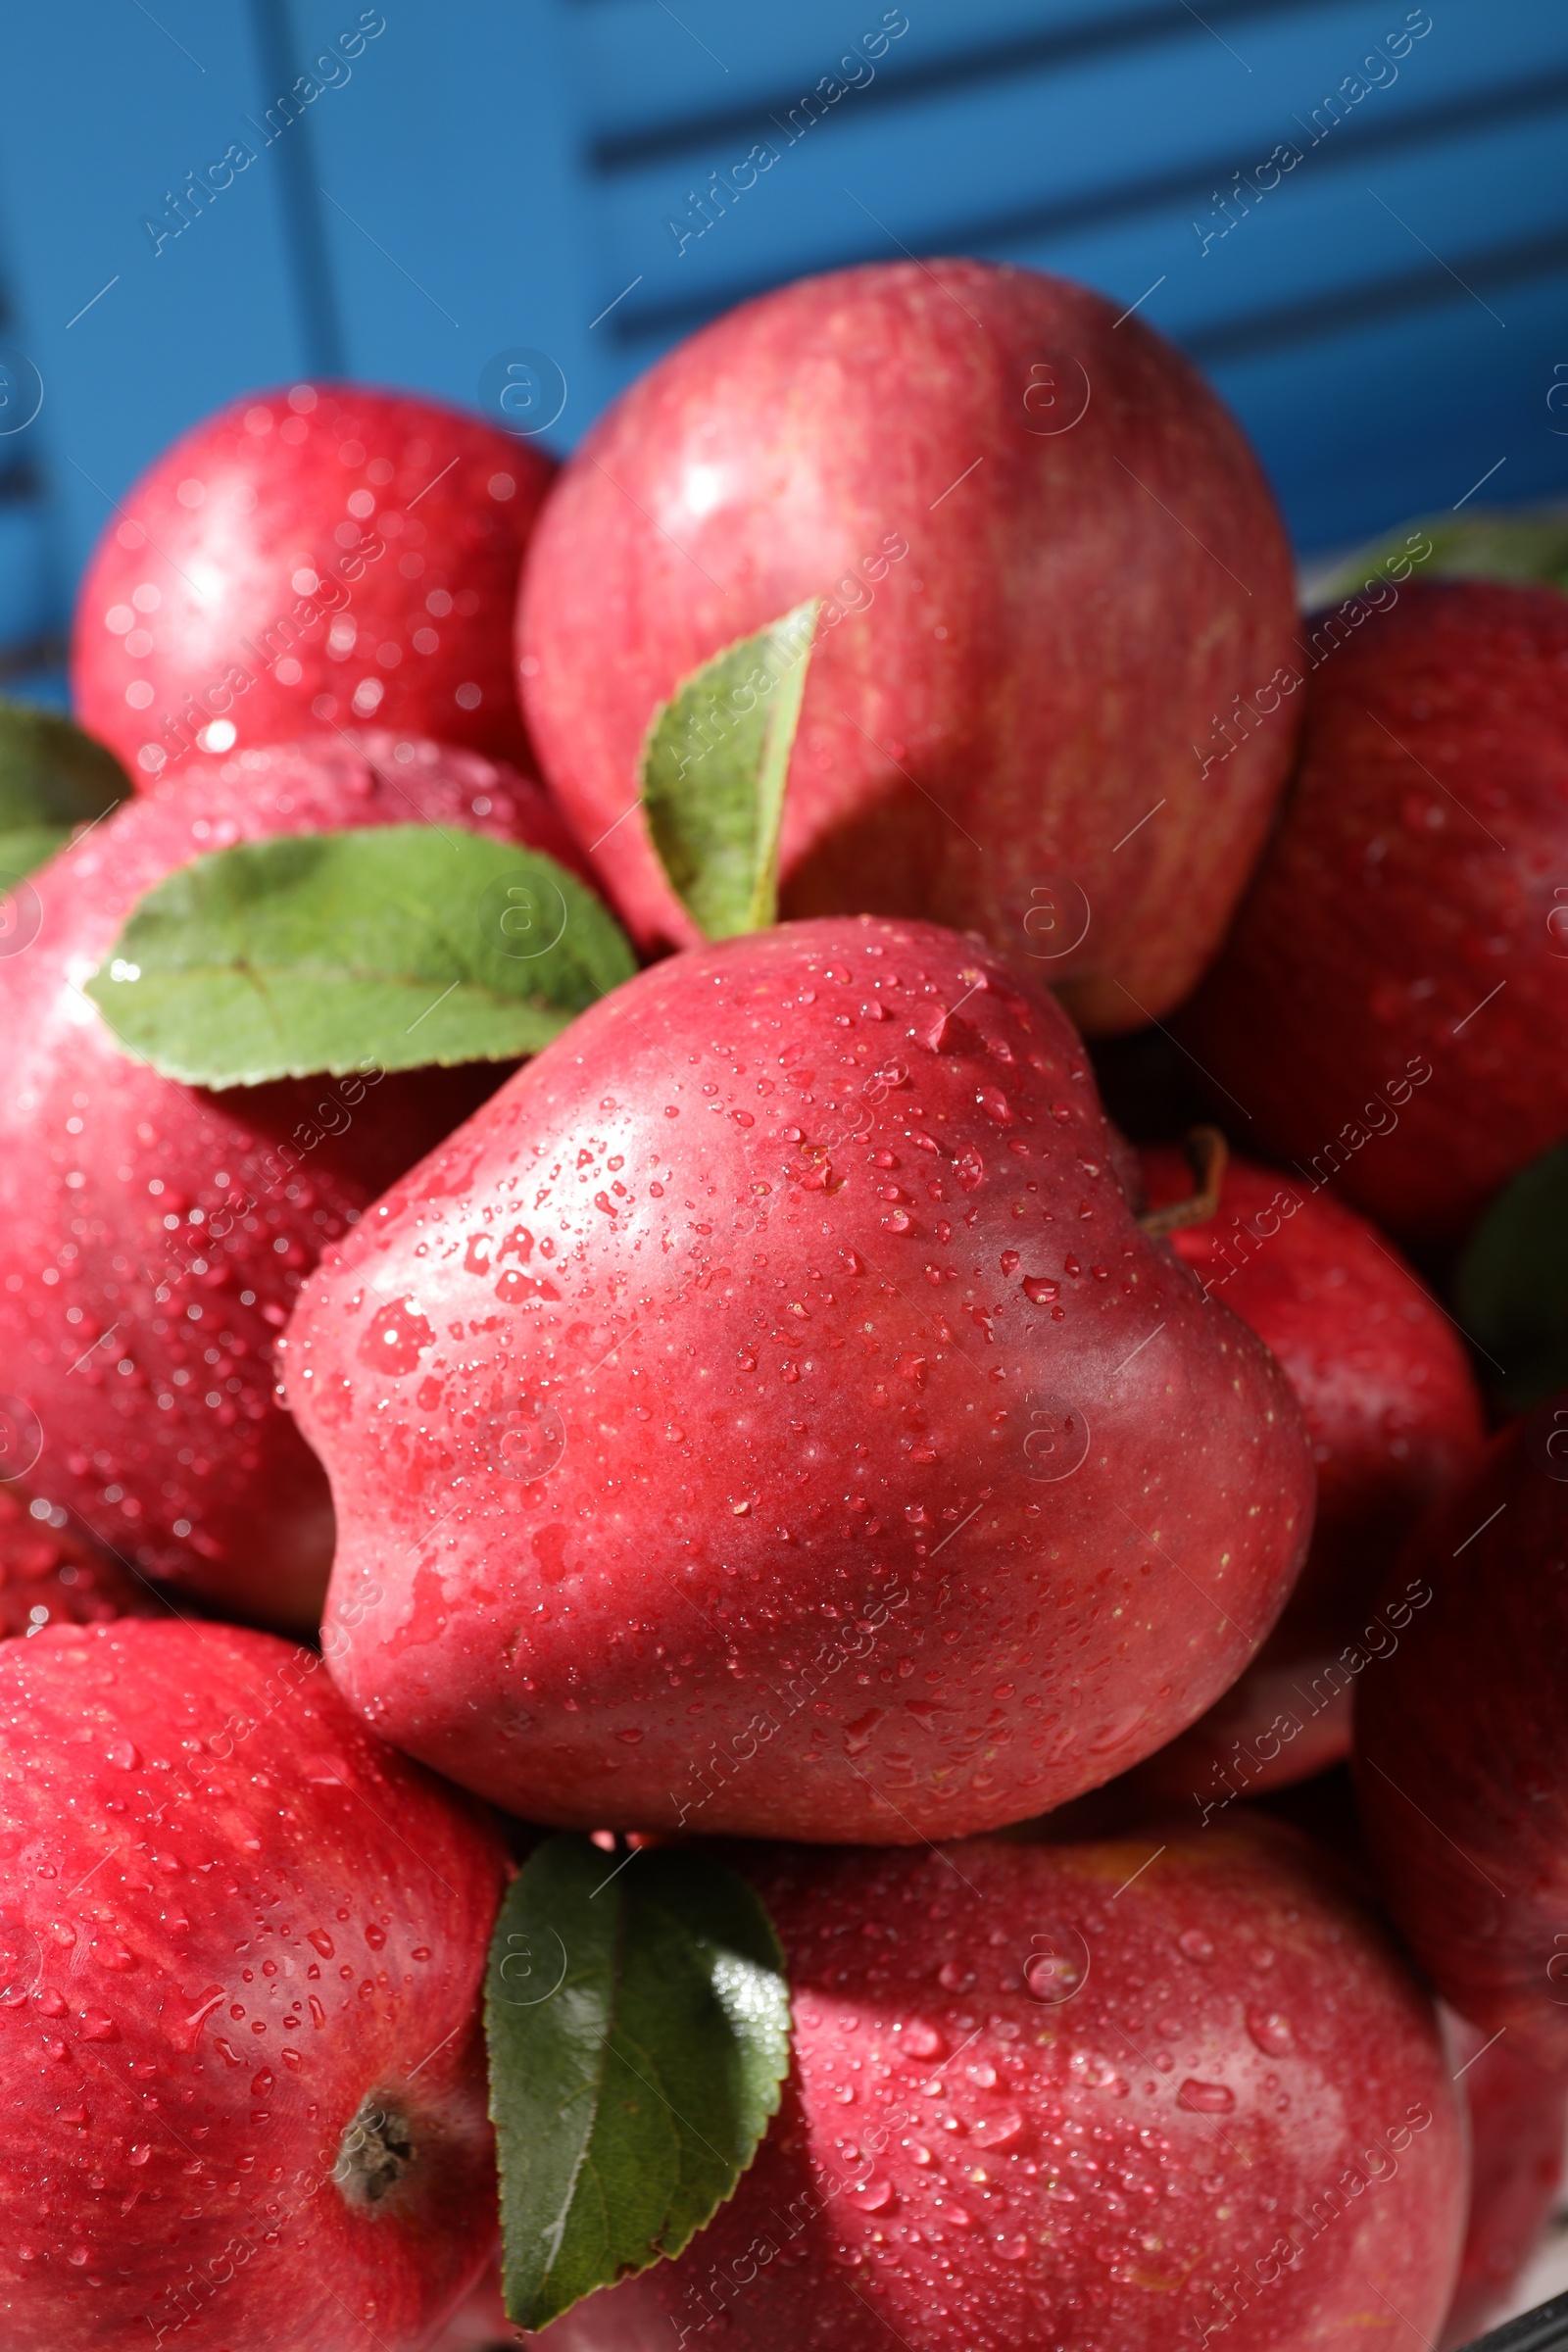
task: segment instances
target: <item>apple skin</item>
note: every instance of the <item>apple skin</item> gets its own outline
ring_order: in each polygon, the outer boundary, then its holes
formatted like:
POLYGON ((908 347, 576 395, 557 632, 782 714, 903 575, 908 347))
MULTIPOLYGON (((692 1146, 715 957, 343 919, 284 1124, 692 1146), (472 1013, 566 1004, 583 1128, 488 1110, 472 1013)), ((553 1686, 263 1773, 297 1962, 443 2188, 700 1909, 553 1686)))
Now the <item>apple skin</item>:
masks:
POLYGON ((739 2352, 1016 2352, 1024 2346, 1151 2352, 1222 2341, 1228 2352, 1353 2352, 1372 2319, 1391 2352, 1418 2352, 1433 2341, 1452 2288, 1464 2225, 1467 2166, 1462 2115, 1431 2000, 1373 1915, 1304 1838, 1255 1821, 1198 1833, 1161 1826, 1116 1840, 1057 1847, 987 1839, 916 1851, 776 1851, 747 1865, 782 1936, 792 1985, 795 2062, 779 2116, 734 2196, 678 2258, 614 2290, 611 2304, 664 2314, 664 2343, 719 2341, 739 2352))
POLYGON ((547 775, 643 946, 697 944, 636 809, 641 749, 654 709, 711 655, 813 597, 824 598, 785 807, 781 872, 785 912, 922 915, 983 934, 1059 991, 1086 1030, 1134 1029, 1185 997, 1216 947, 1256 856, 1291 759, 1297 702, 1286 697, 1232 757, 1201 772, 1214 715, 1291 663, 1296 606, 1287 542, 1270 493, 1244 436, 1207 385, 1170 344, 1086 288, 1024 269, 949 259, 859 268, 808 278, 746 304, 679 345, 620 397, 564 467, 535 534, 518 612, 519 692, 547 775), (1070 430, 1038 430, 1077 406, 1087 373, 1090 403, 1070 430))
MULTIPOLYGON (((1208 1713, 1133 1776, 1146 1795, 1185 1802, 1259 1793, 1309 1777, 1350 1752, 1353 1656, 1376 1638, 1375 1603, 1388 1567, 1425 1509, 1478 1459, 1485 1438, 1482 1400, 1467 1357, 1449 1320, 1371 1223, 1293 1175, 1231 1155, 1214 1219, 1171 1233, 1169 1244, 1204 1286, 1255 1331, 1281 1365, 1303 1410, 1317 1469, 1318 1500, 1311 1549, 1282 1617, 1258 1656, 1208 1713)), ((1183 1152, 1167 1146, 1140 1153, 1147 1200, 1153 1209, 1190 1197, 1195 1183, 1183 1152)))
POLYGON ((1568 2079, 1544 2073, 1510 2051, 1505 2038, 1487 2046, 1481 2032, 1449 2014, 1471 2127, 1472 2172, 1469 2217, 1457 2284, 1441 2338, 1441 2352, 1458 2352, 1499 2319, 1545 2229, 1562 2176, 1565 2130, 1568 2126, 1568 2079))
POLYGON ((506 2317, 498 2261, 429 2348, 429 2352, 510 2352, 519 2344, 546 2352, 671 2352, 668 2324, 638 2290, 637 2283, 599 2291, 579 2302, 542 2331, 519 2333, 506 2317))
POLYGON ((523 550, 555 468, 539 450, 439 402, 359 385, 323 383, 245 396, 193 426, 140 476, 108 525, 83 577, 73 630, 72 686, 81 725, 115 750, 138 786, 178 772, 194 756, 297 739, 326 724, 383 726, 516 760, 527 753, 511 673, 510 624, 523 550), (323 585, 308 596, 294 580, 303 571, 323 585), (214 720, 218 737, 192 748, 214 720))
POLYGON ((1249 1139, 1321 1182, 1332 1170, 1339 1193, 1393 1231, 1425 1246, 1461 1239, 1499 1185, 1568 1130, 1568 600, 1553 589, 1463 581, 1412 585, 1323 662, 1310 684, 1299 769, 1276 833, 1223 953, 1180 1026, 1199 1060, 1250 1114, 1249 1139))
POLYGON ((0 1644, 7 2030, 0 2047, 8 2129, 0 2158, 0 2331, 10 2352, 53 2352, 67 2344, 119 2352, 160 2341, 253 2352, 418 2352, 483 2268, 496 2238, 494 2162, 478 2004, 488 1940, 506 1871, 499 1840, 466 1801, 373 1739, 332 1688, 316 1653, 231 1627, 125 1620, 0 1644), (368 2101, 401 2120, 415 2153, 403 2176, 368 2205, 350 2132, 368 2101))
POLYGON ((330 1498, 318 1465, 274 1396, 273 1348, 301 1279, 322 1247, 480 1101, 499 1076, 495 1067, 395 1073, 368 1090, 357 1080, 322 1079, 215 1092, 183 1086, 123 1055, 78 987, 106 955, 135 899, 154 882, 206 850, 281 833, 435 819, 576 858, 541 787, 473 754, 369 732, 193 763, 178 779, 126 804, 30 879, 41 926, 30 947, 0 961, 0 1025, 10 1041, 0 1090, 0 1340, 8 1386, 41 1426, 42 1458, 18 1470, 146 1573, 186 1583, 235 1614, 299 1627, 316 1623, 332 1549, 330 1498), (320 1136, 292 1179, 272 1155, 302 1131, 320 1136), (231 1226, 220 1249, 203 1250, 200 1238, 225 1213, 231 1226), (199 1334, 212 1334, 227 1360, 210 1374, 199 1334))
POLYGON ((1313 1476, 1299 1413, 1267 1350, 1133 1221, 1081 1044, 1056 1004, 982 948, 930 925, 866 917, 795 924, 663 961, 599 1003, 381 1203, 304 1290, 283 1348, 289 1402, 331 1476, 340 1531, 328 1609, 338 1680, 387 1737, 529 1820, 893 1842, 1018 1820, 1113 1775, 1178 1731, 1234 1680, 1279 1611, 1309 1536, 1313 1476))
POLYGON ((1357 1683, 1354 1771, 1367 1840, 1391 1915, 1446 1999, 1485 2034, 1507 2030, 1509 2050, 1549 2071, 1568 2072, 1568 1775, 1560 1680, 1568 1642, 1568 1486, 1559 1483, 1568 1412, 1568 1393, 1499 1434, 1477 1468, 1422 1524, 1394 1578, 1420 1580, 1432 1592, 1393 1653, 1357 1683))
POLYGON ((93 1624, 127 1615, 162 1616, 166 1606, 148 1585, 71 1524, 61 1507, 43 1502, 38 1513, 15 1485, 0 1486, 0 1638, 30 1636, 46 1624, 93 1624))

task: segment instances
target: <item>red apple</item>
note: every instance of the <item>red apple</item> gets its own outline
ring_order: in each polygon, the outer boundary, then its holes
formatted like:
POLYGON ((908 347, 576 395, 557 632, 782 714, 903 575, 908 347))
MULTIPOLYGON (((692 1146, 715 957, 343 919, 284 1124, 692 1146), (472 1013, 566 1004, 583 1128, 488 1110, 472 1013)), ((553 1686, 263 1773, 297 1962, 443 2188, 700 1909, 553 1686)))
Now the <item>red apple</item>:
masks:
POLYGON ((127 1620, 0 1644, 0 1742, 6 1786, 0 1998, 10 2013, 0 2050, 7 2127, 0 2161, 0 2324, 9 2352, 141 2352, 152 2343, 281 2352, 419 2352, 490 2258, 497 2202, 478 1997, 505 1864, 498 1841, 460 1798, 374 1740, 333 1690, 315 1653, 233 1628, 127 1620))
POLYGON ((1510 2051, 1505 2037, 1485 2041, 1481 2033, 1460 2019, 1450 2018, 1471 2128, 1472 2179, 1468 2223, 1457 2285, 1442 2335, 1442 2352, 1458 2352, 1499 2318, 1544 2230, 1562 2175, 1564 2137, 1568 2123, 1568 2080, 1544 2073, 1510 2051))
POLYGON ((710 656, 813 597, 824 599, 791 773, 781 855, 785 912, 921 914, 983 933, 1060 990, 1087 1029, 1134 1029, 1186 995, 1214 949, 1253 861, 1290 759, 1296 705, 1273 682, 1291 661, 1295 601, 1284 530, 1255 459, 1209 388, 1164 340, 1086 288, 1018 268, 946 259, 857 269, 806 279, 745 305, 681 344, 622 396, 564 468, 532 548, 517 627, 521 696, 547 775, 643 944, 692 945, 697 934, 659 867, 637 804, 641 748, 656 707, 710 656), (1194 748, 1236 698, 1262 693, 1266 712, 1233 756, 1217 763, 1194 748))
POLYGON ((1499 1185, 1568 1130, 1568 606, 1556 590, 1475 581, 1412 586, 1323 660, 1310 684, 1300 768, 1283 818, 1222 956, 1188 1013, 1184 1031, 1200 1060, 1248 1115, 1250 1139, 1409 1238, 1445 1243, 1461 1237, 1499 1185))
POLYGON ((143 891, 204 851, 276 834, 434 819, 572 856, 541 787, 471 754, 373 733, 359 741, 332 737, 204 763, 115 812, 31 879, 41 927, 28 948, 0 960, 0 1020, 9 1042, 0 1096, 0 1345, 5 1350, 12 1469, 72 1509, 147 1573, 184 1580, 236 1613, 287 1624, 315 1623, 332 1549, 330 1501, 320 1468, 274 1396, 273 1347, 303 1275, 388 1183, 454 1126, 497 1080, 494 1067, 270 1085, 212 1093, 178 1084, 123 1054, 81 989, 143 891))
POLYGON ((296 739, 328 724, 380 725, 516 760, 526 749, 511 675, 510 620, 524 548, 553 470, 540 451, 468 416, 423 398, 350 384, 304 384, 240 399, 184 433, 126 492, 82 579, 74 630, 73 684, 82 725, 114 749, 142 787, 196 756, 296 739))
POLYGON ((1568 1622, 1568 1396, 1499 1435, 1478 1468, 1423 1525, 1396 1574, 1431 1591, 1397 1648, 1357 1686, 1355 1740, 1357 1788, 1370 1848, 1391 1912, 1445 1997, 1486 2034, 1506 2031, 1511 2053, 1557 2072, 1568 2070, 1568 1758, 1561 1687, 1568 1622))
POLYGON ((1289 1387, 1260 1344, 1134 1222, 1080 1042, 1051 997, 1014 981, 1000 957, 935 926, 862 918, 794 924, 662 962, 599 1003, 381 1203, 304 1293, 285 1347, 289 1399, 331 1475, 341 1532, 330 1601, 335 1674, 385 1736, 534 1821, 891 1841, 997 1825, 1061 1801, 1151 1752, 1230 1685, 1278 1613, 1310 1528, 1311 1459, 1289 1387))
POLYGON ((1374 1918, 1304 1840, 1255 1822, 1199 1833, 1161 1830, 1112 1842, 1053 1846, 986 1840, 910 1852, 760 1852, 749 1865, 787 1948, 794 2018, 794 2069, 779 2117, 736 2193, 685 2251, 606 2299, 629 2322, 645 2309, 662 2313, 666 2345, 720 2341, 740 2352, 1017 2352, 1027 2346, 1152 2352, 1223 2341, 1227 2352, 1356 2352, 1372 2326, 1391 2352, 1430 2347, 1448 2302, 1464 2228, 1466 2166, 1461 2112, 1430 1999, 1374 1918))
MULTIPOLYGON (((1350 1698, 1356 1676, 1387 1642, 1378 1637, 1376 1602, 1388 1566, 1426 1506, 1474 1461, 1485 1439, 1481 1400, 1465 1351, 1449 1319, 1372 1224, 1298 1177, 1232 1156, 1225 1168, 1216 1215, 1170 1234, 1170 1245, 1204 1286, 1254 1329, 1282 1366, 1303 1410, 1317 1466, 1318 1504, 1310 1553, 1281 1619, 1254 1663, 1201 1720, 1139 1770, 1138 1784, 1149 1795, 1218 1803, 1308 1777, 1350 1751, 1350 1698)), ((1195 1182, 1182 1152, 1167 1147, 1141 1154, 1149 1204, 1155 1210, 1191 1196, 1195 1182)))
POLYGON ((521 2339, 505 2316, 499 2266, 494 2264, 458 2310, 451 2317, 428 2352, 498 2352, 499 2347, 514 2347, 521 2339))
POLYGON ((30 1636, 48 1624, 94 1624, 126 1615, 163 1615, 163 1605, 148 1586, 70 1524, 66 1510, 42 1497, 28 1498, 13 1485, 0 1486, 0 1636, 30 1636))

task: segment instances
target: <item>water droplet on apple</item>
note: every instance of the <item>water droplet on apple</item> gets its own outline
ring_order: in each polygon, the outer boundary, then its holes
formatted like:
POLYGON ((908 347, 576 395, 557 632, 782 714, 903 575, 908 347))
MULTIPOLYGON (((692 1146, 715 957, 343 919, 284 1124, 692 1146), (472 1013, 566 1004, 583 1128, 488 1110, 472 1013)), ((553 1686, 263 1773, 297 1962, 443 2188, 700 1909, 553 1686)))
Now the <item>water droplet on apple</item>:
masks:
POLYGON ((1290 2020, 1278 2011, 1253 2008, 1247 2011, 1246 2022, 1249 2034, 1259 2051, 1268 2056, 1282 2056, 1294 2049, 1294 2029, 1290 2020))
POLYGON ((1178 2094, 1178 2105, 1187 2111, 1207 2114, 1225 2114, 1233 2111, 1235 2104, 1234 2092, 1223 2083, 1201 2082, 1189 2077, 1181 2085, 1178 2094))
POLYGON ((902 2049, 906 2056, 922 2061, 928 2061, 942 2054, 945 2047, 944 2037, 935 2030, 922 2022, 907 2026, 902 2037, 902 2049))
POLYGON ((360 1339, 357 1353, 361 1361, 394 1377, 403 1377, 416 1370, 421 1353, 434 1344, 436 1333, 413 1300, 405 1298, 388 1303, 378 1310, 360 1339))

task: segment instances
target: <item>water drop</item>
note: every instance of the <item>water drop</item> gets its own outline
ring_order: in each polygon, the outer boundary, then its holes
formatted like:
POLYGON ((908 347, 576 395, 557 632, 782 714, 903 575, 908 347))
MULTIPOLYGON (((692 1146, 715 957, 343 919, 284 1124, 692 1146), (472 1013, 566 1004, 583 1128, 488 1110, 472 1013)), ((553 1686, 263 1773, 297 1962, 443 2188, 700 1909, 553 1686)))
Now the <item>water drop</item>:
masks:
POLYGON ((1255 2046, 1264 2054, 1270 2056, 1282 2056, 1294 2049, 1294 2029, 1289 2019, 1279 2012, 1255 2007, 1248 2010, 1246 2017, 1247 2030, 1255 2046))
POLYGON ((361 1338, 357 1351, 360 1360, 397 1378, 416 1370, 421 1353, 435 1343, 435 1334, 431 1325, 412 1300, 406 1298, 388 1303, 376 1312, 361 1338))
POLYGON ((1235 2105, 1235 2097, 1230 2088, 1223 2083, 1203 2082, 1190 2077, 1182 2082, 1178 2095, 1178 2105, 1187 2111, 1209 2114, 1231 2113, 1235 2105))
POLYGON ((1177 1939, 1179 1947, 1186 1956, 1196 1961, 1205 1962, 1214 1956, 1214 1944, 1200 1929, 1193 1928, 1183 1932, 1177 1939))
POLYGON ((971 2135, 975 2143, 984 2148, 1004 2148, 1011 2145, 1021 2137, 1025 2128, 1023 2116, 1013 2111, 1005 2111, 998 2115, 983 2118, 974 2125, 971 2135))

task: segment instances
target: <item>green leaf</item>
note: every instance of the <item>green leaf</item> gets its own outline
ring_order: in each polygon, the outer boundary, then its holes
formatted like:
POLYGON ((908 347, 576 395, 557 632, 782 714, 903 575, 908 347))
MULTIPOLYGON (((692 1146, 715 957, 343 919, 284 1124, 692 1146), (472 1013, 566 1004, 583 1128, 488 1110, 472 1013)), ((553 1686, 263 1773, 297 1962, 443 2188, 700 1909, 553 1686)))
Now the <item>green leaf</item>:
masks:
POLYGON ((114 755, 61 715, 45 710, 0 701, 0 891, 31 872, 70 840, 76 827, 95 819, 131 795, 131 784, 114 755))
POLYGON ((1526 584, 1548 584, 1568 593, 1568 513, 1547 511, 1480 509, 1457 518, 1447 515, 1424 519, 1374 543, 1313 587, 1313 602, 1324 603, 1342 600, 1362 590, 1380 566, 1395 557, 1414 564, 1409 577, 1475 577, 1526 584), (1430 544, 1432 553, 1417 562, 1412 561, 1423 536, 1430 544))
POLYGON ((1553 1147, 1514 1177, 1481 1219, 1460 1261, 1455 1282, 1455 1306, 1462 1326, 1501 1365, 1500 1396, 1510 1411, 1524 1411, 1568 1383, 1568 1142, 1553 1147))
POLYGON ((585 2294, 680 2251, 732 2193, 765 2132, 789 2066, 789 2008, 780 1946, 763 1907, 748 1886, 711 1853, 644 1847, 620 1864, 583 1837, 559 1835, 538 1847, 510 1888, 493 1936, 485 1995, 492 2104, 500 2163, 506 2312, 517 2327, 538 2330, 585 2294))
POLYGON ((778 845, 789 760, 796 734, 819 606, 814 598, 713 657, 686 679, 669 702, 656 709, 644 746, 641 790, 651 836, 667 877, 705 937, 717 940, 767 927, 776 919, 778 845))
POLYGON ((290 1077, 519 1057, 537 1051, 637 967, 623 933, 595 895, 546 855, 449 827, 403 825, 275 838, 212 853, 172 873, 140 899, 86 991, 126 1053, 184 1082, 220 1089, 290 1077))
POLYGON ((67 826, 33 825, 0 832, 0 893, 9 891, 43 864, 71 840, 74 828, 67 826))

